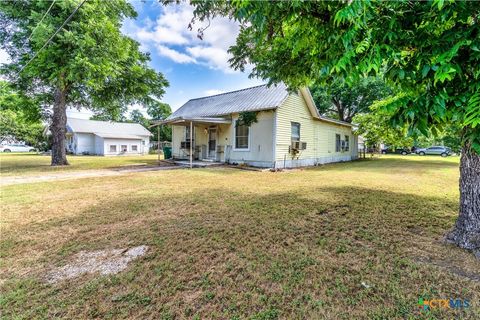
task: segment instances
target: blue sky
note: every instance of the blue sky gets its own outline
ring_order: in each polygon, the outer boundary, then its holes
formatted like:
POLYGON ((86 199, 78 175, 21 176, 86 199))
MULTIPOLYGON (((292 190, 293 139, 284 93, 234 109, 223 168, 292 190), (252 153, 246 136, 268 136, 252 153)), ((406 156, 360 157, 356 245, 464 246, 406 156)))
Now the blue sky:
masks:
POLYGON ((243 88, 264 83, 258 79, 248 79, 248 73, 242 73, 231 69, 228 63, 229 55, 227 51, 230 45, 234 44, 239 28, 235 23, 224 18, 215 18, 205 31, 203 40, 198 39, 196 30, 205 24, 196 24, 191 32, 187 27, 193 16, 193 9, 186 3, 164 6, 157 1, 144 1, 134 0, 132 2, 138 13, 137 19, 125 21, 122 31, 139 42, 142 51, 151 53, 151 66, 156 70, 163 73, 170 83, 162 100, 170 105, 174 111, 189 99, 243 88))
MULTIPOLYGON (((158 0, 131 0, 139 16, 134 20, 128 20, 124 22, 122 31, 140 43, 142 51, 150 53, 151 57, 150 65, 156 70, 164 74, 170 84, 162 100, 171 105, 173 111, 190 99, 244 88, 265 83, 258 79, 248 79, 248 73, 242 73, 231 69, 228 63, 229 55, 226 51, 235 41, 239 29, 237 25, 225 18, 215 18, 205 31, 203 40, 198 39, 196 30, 206 23, 196 24, 191 32, 187 27, 193 16, 193 9, 187 3, 175 4, 164 6, 160 4, 158 0)), ((92 114, 85 110, 80 111, 72 110, 67 113, 73 117, 87 118, 92 114)), ((6 60, 6 54, 0 50, 0 63, 6 60)), ((140 108, 139 106, 131 106, 130 110, 140 108)))

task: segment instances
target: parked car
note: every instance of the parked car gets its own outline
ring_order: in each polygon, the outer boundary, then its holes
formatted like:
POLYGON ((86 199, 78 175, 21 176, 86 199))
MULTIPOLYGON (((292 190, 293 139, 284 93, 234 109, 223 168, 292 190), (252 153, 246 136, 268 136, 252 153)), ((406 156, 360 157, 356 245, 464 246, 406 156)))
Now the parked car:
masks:
POLYGON ((417 154, 422 156, 427 155, 441 155, 442 157, 446 157, 450 155, 452 155, 452 151, 450 148, 442 146, 431 146, 433 147, 425 148, 420 148, 416 150, 416 152, 417 154))
POLYGON ((33 147, 25 145, 19 144, 8 144, 6 145, 0 145, 0 152, 30 152, 35 151, 37 150, 33 147))
POLYGON ((396 154, 407 155, 411 153, 411 151, 407 148, 398 148, 394 149, 390 147, 387 147, 381 150, 382 155, 383 154, 396 154))

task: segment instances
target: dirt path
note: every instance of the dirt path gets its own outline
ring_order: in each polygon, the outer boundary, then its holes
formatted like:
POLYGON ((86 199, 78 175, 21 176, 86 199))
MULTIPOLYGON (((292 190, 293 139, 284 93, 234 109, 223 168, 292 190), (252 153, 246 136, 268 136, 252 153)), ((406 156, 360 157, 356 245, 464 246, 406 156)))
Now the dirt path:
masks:
POLYGON ((42 182, 49 181, 66 180, 95 177, 99 177, 116 176, 134 172, 141 172, 165 170, 179 169, 183 168, 180 166, 161 166, 160 167, 154 166, 133 168, 119 169, 86 170, 69 172, 61 172, 35 176, 16 176, 0 177, 0 186, 5 186, 18 184, 42 182))

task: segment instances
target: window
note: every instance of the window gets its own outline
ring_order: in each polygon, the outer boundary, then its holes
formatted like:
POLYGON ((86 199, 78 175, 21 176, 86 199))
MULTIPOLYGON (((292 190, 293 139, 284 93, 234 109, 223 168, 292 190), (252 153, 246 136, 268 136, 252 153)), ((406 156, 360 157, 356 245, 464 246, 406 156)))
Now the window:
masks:
POLYGON ((121 152, 127 152, 127 145, 121 145, 121 152))
MULTIPOLYGON (((188 125, 189 126, 185 126, 185 141, 189 141, 190 139, 190 126, 188 125)), ((195 128, 193 128, 193 132, 192 139, 195 140, 195 128)))
POLYGON ((245 125, 236 125, 235 128, 235 148, 238 149, 248 149, 249 147, 249 127, 245 125))
POLYGON ((117 146, 115 145, 110 145, 109 148, 109 152, 117 152, 117 146))
POLYGON ((341 138, 340 134, 336 134, 336 152, 340 152, 341 150, 341 138))
POLYGON ((131 148, 132 151, 138 151, 138 146, 136 145, 132 145, 131 148))
POLYGON ((291 140, 294 141, 300 141, 300 123, 295 122, 291 122, 291 140))
POLYGON ((349 151, 349 136, 347 135, 345 135, 345 151, 349 151))

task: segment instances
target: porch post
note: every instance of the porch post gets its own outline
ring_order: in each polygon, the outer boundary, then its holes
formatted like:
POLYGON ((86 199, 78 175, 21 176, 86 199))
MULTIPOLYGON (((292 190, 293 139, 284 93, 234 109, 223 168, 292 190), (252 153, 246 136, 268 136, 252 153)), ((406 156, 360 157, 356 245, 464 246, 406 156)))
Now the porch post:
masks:
POLYGON ((157 129, 157 143, 158 159, 158 163, 160 163, 160 134, 161 124, 158 124, 157 129))
POLYGON ((190 121, 190 168, 194 167, 193 166, 193 123, 194 122, 190 121))

